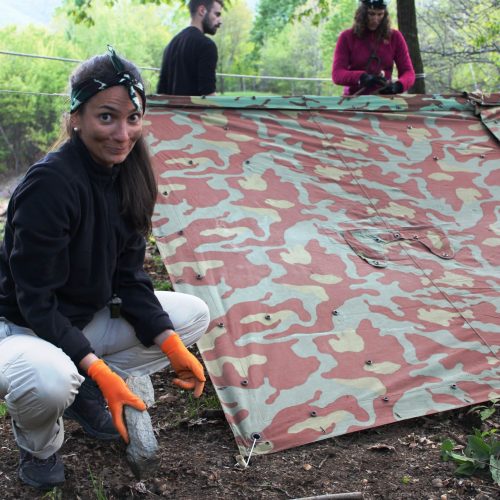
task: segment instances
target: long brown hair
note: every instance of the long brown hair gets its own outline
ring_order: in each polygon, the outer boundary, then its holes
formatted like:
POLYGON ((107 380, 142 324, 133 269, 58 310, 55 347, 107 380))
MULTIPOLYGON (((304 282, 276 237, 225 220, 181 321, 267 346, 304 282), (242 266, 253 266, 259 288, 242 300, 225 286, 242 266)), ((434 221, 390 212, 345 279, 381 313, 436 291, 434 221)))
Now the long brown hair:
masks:
MULTIPOLYGON (((368 13, 369 7, 362 3, 357 9, 354 15, 354 22, 352 27, 354 34, 360 38, 364 37, 368 31, 368 13)), ((385 13, 382 21, 375 32, 377 38, 380 40, 384 39, 388 40, 390 37, 391 29, 391 25, 389 13, 387 9, 385 9, 385 13)))
MULTIPOLYGON (((117 179, 120 196, 122 213, 128 222, 143 235, 151 234, 152 226, 151 220, 157 195, 157 185, 152 166, 151 158, 142 134, 128 156, 121 165, 120 172, 117 179)), ((106 80, 115 75, 116 71, 108 55, 98 55, 80 64, 70 76, 70 90, 89 78, 93 78, 106 80)), ((63 122, 60 137, 52 149, 59 147, 63 143, 72 139, 78 133, 71 128, 69 112, 63 115, 63 122)), ((125 68, 135 79, 144 83, 137 67, 128 60, 120 58, 125 68)), ((84 102, 76 112, 84 113, 86 104, 84 102)))

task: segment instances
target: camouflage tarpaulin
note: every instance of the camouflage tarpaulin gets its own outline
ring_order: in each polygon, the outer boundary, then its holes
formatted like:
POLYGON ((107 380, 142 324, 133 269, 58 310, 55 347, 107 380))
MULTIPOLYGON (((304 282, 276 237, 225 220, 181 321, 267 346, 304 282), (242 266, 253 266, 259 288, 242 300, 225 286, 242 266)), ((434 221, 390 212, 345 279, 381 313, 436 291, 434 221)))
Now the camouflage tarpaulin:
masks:
POLYGON ((241 453, 268 453, 338 435, 485 401, 500 395, 500 267, 500 168, 499 127, 500 93, 485 99, 468 96, 417 96, 337 98, 304 97, 248 98, 171 98, 152 96, 146 117, 147 140, 153 154, 160 192, 154 219, 154 234, 175 290, 195 294, 208 302, 212 319, 209 331, 198 345, 241 453))

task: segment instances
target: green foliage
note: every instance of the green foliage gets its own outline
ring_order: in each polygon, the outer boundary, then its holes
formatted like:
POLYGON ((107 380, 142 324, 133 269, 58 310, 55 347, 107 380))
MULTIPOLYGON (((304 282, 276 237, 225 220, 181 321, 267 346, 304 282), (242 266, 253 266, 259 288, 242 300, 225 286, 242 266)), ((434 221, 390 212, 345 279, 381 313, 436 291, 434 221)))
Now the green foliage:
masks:
MULTIPOLYGON (((420 43, 422 47, 428 92, 456 92, 478 89, 488 92, 497 91, 500 86, 500 74, 497 69, 500 64, 500 53, 498 49, 498 40, 500 33, 500 11, 497 7, 498 0, 416 0, 420 43)), ((331 65, 331 55, 338 32, 349 25, 358 0, 341 0, 334 2, 327 0, 260 0, 250 40, 253 45, 252 57, 244 59, 244 71, 233 69, 237 73, 252 73, 258 66, 261 49, 283 31, 284 27, 292 23, 299 24, 307 18, 323 32, 322 25, 331 23, 332 29, 326 28, 327 34, 322 46, 324 69, 331 65)), ((121 0, 66 0, 64 10, 74 24, 96 23, 100 15, 94 10, 97 4, 107 6, 108 10, 119 4, 121 0)), ((135 7, 164 5, 185 12, 185 0, 134 0, 135 7)), ((395 23, 396 1, 389 6, 395 23)), ((147 27, 143 32, 148 35, 149 41, 154 40, 147 27)), ((226 9, 235 2, 225 1, 226 9)), ((115 20, 115 16, 108 16, 108 20, 115 20)), ((296 54, 288 54, 292 59, 296 54)), ((224 69, 229 66, 224 62, 224 69)))
MULTIPOLYGON (((68 64, 42 59, 34 60, 22 57, 13 57, 1 56, 3 61, 0 67, 0 78, 3 90, 13 90, 17 93, 0 92, 0 171, 12 170, 19 172, 46 152, 57 137, 60 126, 60 116, 65 104, 65 98, 34 94, 39 93, 64 93, 68 76, 68 64)), ((52 56, 67 57, 74 47, 66 41, 62 33, 54 33, 46 29, 32 26, 23 30, 11 26, 0 30, 0 34, 4 47, 11 51, 22 53, 36 53, 52 56)))
MULTIPOLYGON (((89 28, 94 27, 96 20, 96 13, 94 9, 99 0, 65 0, 63 9, 67 17, 76 25, 83 25, 89 28)), ((142 4, 140 5, 152 4, 157 6, 163 4, 169 5, 178 4, 180 6, 185 3, 181 0, 140 0, 136 3, 142 4)), ((104 0, 105 5, 110 8, 114 7, 120 0, 104 0)))
POLYGON ((173 291, 173 287, 171 282, 168 280, 153 280, 153 285, 155 290, 160 291, 173 291))
MULTIPOLYGON (((340 0, 333 2, 326 0, 315 0, 307 2, 305 6, 302 10, 297 13, 297 19, 301 20, 305 18, 310 18, 313 25, 318 25, 329 15, 335 10, 338 4, 345 3, 340 0)), ((354 3, 353 12, 356 5, 357 7, 358 1, 356 0, 348 0, 352 7, 354 3)))
POLYGON ((88 468, 89 472, 89 476, 91 480, 93 488, 94 493, 96 500, 107 500, 107 497, 105 492, 104 483, 102 479, 99 480, 95 478, 90 467, 88 468))
MULTIPOLYGON (((329 14, 335 7, 336 2, 332 2, 327 0, 312 0, 305 2, 302 0, 260 0, 258 6, 258 11, 254 27, 252 39, 256 45, 257 51, 263 46, 268 38, 272 38, 282 31, 285 26, 296 21, 300 22, 307 19, 315 26, 318 26, 329 14)), ((349 2, 353 4, 352 0, 349 2)))
POLYGON ((158 250, 154 236, 151 235, 148 240, 148 250, 150 257, 148 260, 147 272, 153 284, 154 290, 165 291, 173 291, 173 287, 170 279, 164 279, 166 272, 165 265, 158 250))
MULTIPOLYGON (((330 79, 334 49, 339 33, 352 25, 354 12, 358 4, 357 0, 340 0, 333 2, 318 0, 301 1, 297 0, 260 0, 258 12, 254 25, 252 39, 255 44, 252 63, 258 64, 260 74, 266 75, 294 77, 326 78, 330 79)), ((330 82, 311 82, 269 81, 263 80, 258 90, 267 90, 271 93, 280 95, 299 94, 340 95, 343 88, 330 82)))
POLYGON ((187 399, 185 411, 185 415, 190 419, 196 418, 200 416, 204 410, 208 410, 221 409, 221 405, 219 399, 215 394, 209 395, 203 394, 200 398, 196 398, 192 395, 192 391, 187 394, 187 399))
POLYGON ((6 403, 2 401, 0 401, 0 418, 4 418, 7 414, 8 412, 6 403))
MULTIPOLYGON (((497 435, 497 429, 492 428, 482 431, 476 428, 473 435, 467 436, 467 445, 462 453, 455 452, 455 444, 451 439, 446 439, 442 442, 441 449, 441 457, 443 461, 453 460, 457 465, 455 472, 458 475, 470 476, 480 470, 489 469, 493 480, 496 484, 500 485, 500 441, 497 435)), ((478 412, 481 419, 484 422, 493 415, 498 407, 498 400, 493 400, 490 406, 483 405, 472 408, 470 412, 478 412)))
POLYGON ((62 500, 63 498, 62 491, 59 487, 54 487, 54 488, 44 494, 41 498, 45 500, 62 500))
MULTIPOLYGON (((253 49, 253 45, 250 41, 250 35, 252 27, 252 13, 244 0, 235 0, 230 7, 225 9, 223 16, 223 23, 217 34, 214 38, 218 48, 218 63, 217 72, 225 74, 248 74, 250 71, 247 63, 248 57, 251 53, 253 49)), ((217 88, 219 93, 224 93, 228 90, 235 90, 241 87, 241 79, 230 79, 223 77, 219 77, 217 88)))
POLYGON ((67 0, 67 13, 69 17, 77 24, 82 23, 88 26, 92 26, 94 22, 92 18, 88 13, 90 9, 92 4, 92 0, 67 0))
POLYGON ((493 480, 500 485, 500 442, 494 430, 484 431, 475 430, 475 434, 468 436, 467 445, 463 453, 458 453, 454 451, 455 443, 449 439, 444 440, 441 447, 441 456, 444 461, 452 460, 457 463, 457 467, 455 471, 456 475, 473 475, 476 471, 489 468, 493 480))
MULTIPOLYGON (((0 31, 3 49, 12 52, 81 60, 105 52, 107 43, 112 44, 119 54, 142 66, 155 68, 159 66, 164 47, 175 31, 169 31, 165 25, 175 30, 186 23, 189 16, 186 9, 182 9, 182 15, 165 5, 157 7, 150 2, 145 6, 140 1, 114 0, 110 8, 108 0, 92 0, 88 13, 94 20, 91 28, 66 17, 64 5, 55 18, 54 29, 31 26, 20 28, 9 26, 0 31)), ((68 107, 67 87, 69 76, 76 64, 72 62, 1 55, 0 71, 1 91, 0 96, 0 172, 20 173, 48 151, 59 135, 62 114, 68 107)), ((158 76, 157 72, 143 70, 147 92, 155 89, 158 76)), ((68 0, 65 5, 75 3, 68 0)))
MULTIPOLYGON (((289 77, 308 78, 316 78, 321 75, 328 76, 329 69, 323 67, 322 56, 320 44, 320 34, 317 28, 313 26, 310 19, 296 25, 288 25, 278 34, 274 38, 267 39, 261 50, 260 59, 260 73, 269 76, 276 76, 285 75, 289 77)), ((264 80, 261 85, 261 90, 283 95, 322 94, 317 82, 303 81, 271 80, 264 80)), ((327 82, 328 88, 333 89, 333 83, 327 82)))
POLYGON ((492 399, 489 405, 478 405, 471 408, 468 413, 478 414, 482 422, 484 422, 493 416, 497 411, 500 407, 500 399, 492 399))
POLYGON ((252 39, 255 44, 259 48, 263 46, 266 40, 274 36, 282 31, 292 18, 297 7, 302 4, 302 0, 260 0, 258 7, 258 11, 254 26, 252 39))
MULTIPOLYGON (((356 3, 351 0, 339 0, 332 5, 329 15, 321 25, 320 40, 320 44, 323 61, 323 66, 325 69, 325 75, 330 77, 333 61, 333 55, 336 43, 340 32, 352 26, 356 3)), ((335 86, 332 92, 336 95, 341 95, 343 87, 335 86)))
POLYGON ((411 477, 407 475, 403 475, 402 479, 401 480, 402 484, 407 485, 411 483, 411 477))
MULTIPOLYGON (((166 5, 157 6, 149 2, 145 5, 137 1, 123 0, 84 0, 89 2, 89 7, 85 14, 93 19, 91 28, 87 23, 75 22, 72 18, 68 19, 64 10, 58 16, 57 23, 64 31, 66 38, 73 44, 79 47, 81 54, 80 59, 86 59, 96 54, 105 53, 107 44, 112 45, 120 56, 127 58, 142 67, 155 68, 159 66, 164 47, 175 32, 186 24, 189 18, 187 9, 181 9, 181 13, 175 13, 166 5)), ((152 93, 156 87, 158 75, 156 71, 151 72, 143 69, 142 73, 145 80, 147 93, 152 93)))
MULTIPOLYGON (((88 27, 94 26, 96 21, 96 15, 93 9, 99 0, 65 0, 64 5, 65 5, 64 9, 67 16, 76 24, 84 25, 88 27)), ((177 9, 184 8, 187 3, 187 0, 135 0, 135 4, 146 6, 157 6, 166 5, 177 9)), ((120 0, 103 0, 108 7, 113 8, 117 4, 119 4, 120 0)), ((227 8, 233 3, 231 0, 224 0, 224 4, 227 8)))
POLYGON ((498 0, 445 0, 438 2, 434 0, 418 0, 418 14, 419 34, 422 56, 426 70, 426 92, 460 92, 480 89, 485 92, 497 92, 500 87, 500 73, 497 69, 500 65, 500 54, 498 44, 500 32, 500 11, 498 7, 498 0))

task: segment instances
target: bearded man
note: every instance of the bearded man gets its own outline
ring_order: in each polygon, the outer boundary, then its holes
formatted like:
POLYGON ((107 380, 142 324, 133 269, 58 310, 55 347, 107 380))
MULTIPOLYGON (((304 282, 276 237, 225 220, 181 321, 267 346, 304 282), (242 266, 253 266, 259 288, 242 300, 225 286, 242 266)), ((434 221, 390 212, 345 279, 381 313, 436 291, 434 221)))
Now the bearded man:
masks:
POLYGON ((198 96, 214 95, 216 90, 216 68, 218 57, 217 45, 205 35, 215 35, 222 22, 221 18, 223 5, 223 0, 191 0, 188 5, 191 16, 191 24, 172 39, 164 51, 157 91, 158 94, 198 96))

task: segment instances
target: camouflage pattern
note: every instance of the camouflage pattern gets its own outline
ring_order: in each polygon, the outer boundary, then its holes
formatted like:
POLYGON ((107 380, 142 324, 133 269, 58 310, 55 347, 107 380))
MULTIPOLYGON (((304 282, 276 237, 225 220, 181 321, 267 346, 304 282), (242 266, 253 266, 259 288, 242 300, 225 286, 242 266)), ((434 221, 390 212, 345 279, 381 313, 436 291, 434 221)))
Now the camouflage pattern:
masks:
POLYGON ((500 395, 500 165, 499 126, 500 94, 488 96, 405 96, 206 98, 150 96, 146 116, 147 140, 152 152, 160 190, 154 221, 154 234, 175 290, 198 295, 208 303, 212 319, 210 329, 198 345, 241 453, 267 453, 392 422, 478 403, 500 395))

